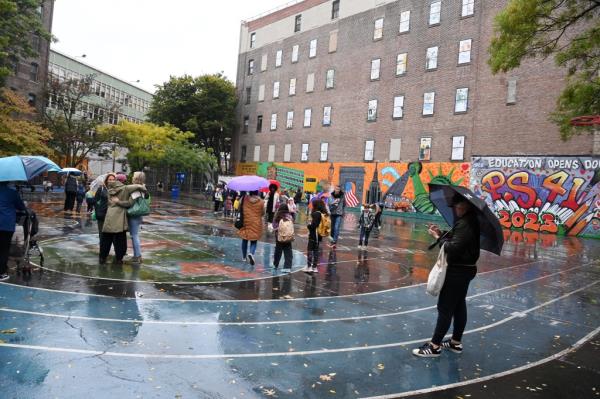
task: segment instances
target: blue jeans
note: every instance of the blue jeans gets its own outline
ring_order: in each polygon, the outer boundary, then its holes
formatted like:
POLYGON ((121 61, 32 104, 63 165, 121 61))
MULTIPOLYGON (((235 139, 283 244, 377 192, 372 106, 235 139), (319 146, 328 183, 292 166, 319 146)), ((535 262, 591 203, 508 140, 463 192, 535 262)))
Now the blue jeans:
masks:
MULTIPOLYGON (((242 242, 242 250, 243 258, 245 259, 247 255, 248 251, 248 240, 243 239, 242 242)), ((250 254, 254 255, 257 247, 257 242, 257 240, 250 241, 250 254)))
POLYGON ((331 218, 331 222, 332 226, 331 231, 331 235, 333 243, 336 243, 338 239, 341 224, 343 217, 343 215, 332 215, 331 218))
POLYGON ((139 236, 139 232, 143 219, 141 215, 136 217, 128 217, 128 224, 133 246, 134 256, 137 257, 141 257, 141 246, 139 236))

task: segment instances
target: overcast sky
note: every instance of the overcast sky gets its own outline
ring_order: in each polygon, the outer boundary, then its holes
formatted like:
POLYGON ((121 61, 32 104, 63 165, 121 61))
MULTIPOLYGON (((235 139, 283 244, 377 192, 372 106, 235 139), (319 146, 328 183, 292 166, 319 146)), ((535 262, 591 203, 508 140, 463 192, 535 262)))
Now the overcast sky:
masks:
POLYGON ((154 93, 154 85, 167 81, 170 75, 180 76, 187 73, 193 75, 222 72, 234 82, 236 75, 240 22, 288 2, 286 0, 65 0, 55 0, 52 34, 59 40, 51 47, 70 56, 86 55, 84 62, 127 81, 141 80, 137 85, 154 93))

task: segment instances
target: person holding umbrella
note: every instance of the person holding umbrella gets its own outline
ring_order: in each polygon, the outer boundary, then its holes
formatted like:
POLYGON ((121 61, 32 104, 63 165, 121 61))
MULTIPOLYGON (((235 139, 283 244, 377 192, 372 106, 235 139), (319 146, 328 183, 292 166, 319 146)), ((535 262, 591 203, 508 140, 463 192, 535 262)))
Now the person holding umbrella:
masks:
POLYGON ((64 186, 65 196, 64 211, 73 211, 75 203, 77 192, 78 184, 76 179, 71 173, 67 173, 67 174, 64 186))

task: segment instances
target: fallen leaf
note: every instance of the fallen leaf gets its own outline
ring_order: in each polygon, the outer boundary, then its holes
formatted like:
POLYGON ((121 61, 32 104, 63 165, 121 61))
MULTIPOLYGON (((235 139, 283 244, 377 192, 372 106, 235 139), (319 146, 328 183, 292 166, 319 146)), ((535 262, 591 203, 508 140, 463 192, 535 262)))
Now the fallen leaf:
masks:
POLYGON ((17 330, 16 328, 14 328, 10 329, 0 330, 0 333, 3 334, 14 334, 18 331, 17 330))

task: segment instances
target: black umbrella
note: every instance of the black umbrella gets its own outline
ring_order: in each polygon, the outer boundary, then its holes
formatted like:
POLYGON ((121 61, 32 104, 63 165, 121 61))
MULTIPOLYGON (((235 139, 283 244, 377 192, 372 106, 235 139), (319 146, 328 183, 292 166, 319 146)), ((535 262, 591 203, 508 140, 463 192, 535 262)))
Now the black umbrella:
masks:
POLYGON ((456 218, 452 206, 455 201, 457 194, 472 204, 477 214, 480 226, 480 248, 499 255, 500 255, 504 241, 502 229, 497 217, 490 209, 485 202, 468 189, 460 186, 436 184, 429 184, 430 194, 430 200, 438 210, 442 216, 450 226, 453 226, 456 218))

